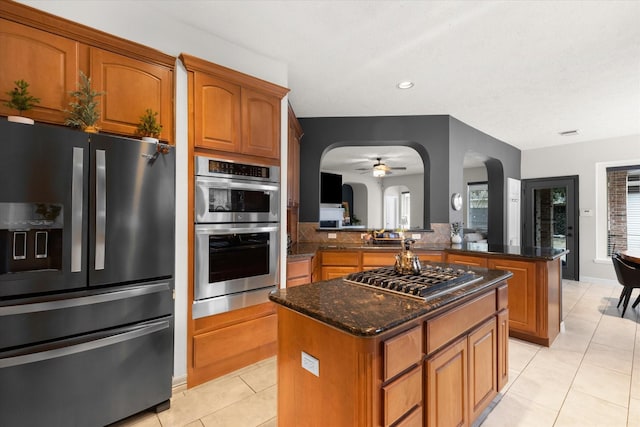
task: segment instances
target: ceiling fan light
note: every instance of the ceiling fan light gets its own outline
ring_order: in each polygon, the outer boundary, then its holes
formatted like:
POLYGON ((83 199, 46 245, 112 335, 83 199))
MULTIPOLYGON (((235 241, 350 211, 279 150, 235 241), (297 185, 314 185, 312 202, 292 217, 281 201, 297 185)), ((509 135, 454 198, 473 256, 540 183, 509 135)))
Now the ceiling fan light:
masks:
POLYGON ((386 172, 384 168, 380 168, 374 167, 373 172, 373 176, 377 178, 380 177, 384 177, 386 174, 386 172))

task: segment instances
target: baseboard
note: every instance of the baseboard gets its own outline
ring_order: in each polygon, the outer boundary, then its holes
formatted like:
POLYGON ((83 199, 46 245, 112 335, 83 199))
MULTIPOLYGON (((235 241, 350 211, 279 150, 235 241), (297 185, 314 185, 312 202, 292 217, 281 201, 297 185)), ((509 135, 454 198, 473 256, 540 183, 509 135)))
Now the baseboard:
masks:
POLYGON ((614 285, 613 286, 618 285, 618 283, 616 280, 600 278, 596 277, 581 276, 580 278, 580 282, 586 282, 596 284, 614 285))
POLYGON ((187 390, 187 375, 183 375, 181 376, 172 378, 172 396, 174 396, 179 393, 183 392, 187 390))

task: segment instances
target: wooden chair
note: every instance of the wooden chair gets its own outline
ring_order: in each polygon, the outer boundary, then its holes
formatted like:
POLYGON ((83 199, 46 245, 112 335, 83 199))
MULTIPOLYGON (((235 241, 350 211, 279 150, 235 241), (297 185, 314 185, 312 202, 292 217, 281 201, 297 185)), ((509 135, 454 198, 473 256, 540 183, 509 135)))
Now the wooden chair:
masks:
MULTIPOLYGON (((619 253, 613 253, 612 259, 618 282, 623 286, 623 288, 617 307, 619 308, 621 303, 623 303, 622 317, 624 317, 632 292, 634 288, 640 288, 640 265, 623 260, 619 253)), ((631 307, 635 308, 640 302, 640 294, 631 307)))

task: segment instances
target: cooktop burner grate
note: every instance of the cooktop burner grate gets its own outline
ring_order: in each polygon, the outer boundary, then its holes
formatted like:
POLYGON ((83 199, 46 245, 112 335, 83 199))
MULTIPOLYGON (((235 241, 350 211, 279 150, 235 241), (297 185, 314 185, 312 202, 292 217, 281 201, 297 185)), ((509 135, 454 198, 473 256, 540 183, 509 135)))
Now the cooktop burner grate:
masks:
POLYGON ((460 269, 446 268, 438 266, 425 266, 418 275, 408 275, 397 273, 393 267, 385 267, 349 274, 344 280, 349 283, 360 285, 425 301, 435 298, 443 294, 464 287, 483 278, 473 272, 460 269))

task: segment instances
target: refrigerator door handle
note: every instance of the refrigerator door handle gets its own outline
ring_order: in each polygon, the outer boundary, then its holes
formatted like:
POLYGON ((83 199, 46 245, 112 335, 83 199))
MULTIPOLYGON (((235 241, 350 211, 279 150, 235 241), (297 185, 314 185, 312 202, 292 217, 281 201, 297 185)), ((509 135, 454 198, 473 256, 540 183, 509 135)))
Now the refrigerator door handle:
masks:
POLYGON ((96 150, 96 214, 95 222, 96 226, 95 237, 95 270, 103 270, 105 263, 105 250, 106 228, 106 161, 105 150, 96 150))
POLYGON ((83 232, 82 228, 83 222, 83 179, 84 157, 84 149, 79 147, 73 147, 72 183, 71 224, 71 272, 78 272, 82 271, 82 254, 83 232))
POLYGON ((111 302, 122 300, 128 300, 132 298, 162 292, 167 292, 171 289, 169 282, 159 282, 161 283, 147 284, 110 292, 105 292, 78 297, 55 299, 30 303, 21 303, 16 305, 0 306, 0 320, 6 316, 13 316, 51 311, 111 302))
POLYGON ((73 345, 40 352, 26 354, 0 359, 0 368, 5 368, 48 360, 100 348, 130 340, 147 335, 169 328, 171 324, 166 320, 162 320, 142 325, 134 325, 114 335, 107 335, 97 339, 73 345))

